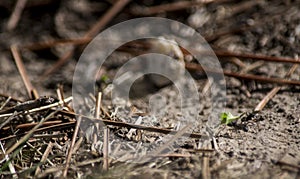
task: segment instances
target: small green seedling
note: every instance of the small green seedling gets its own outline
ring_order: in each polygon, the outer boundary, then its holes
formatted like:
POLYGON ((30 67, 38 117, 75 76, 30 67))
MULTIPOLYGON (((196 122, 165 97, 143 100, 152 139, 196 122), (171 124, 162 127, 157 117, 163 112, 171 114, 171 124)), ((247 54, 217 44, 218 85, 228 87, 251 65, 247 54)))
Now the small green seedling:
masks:
POLYGON ((110 80, 108 76, 106 75, 102 75, 100 81, 104 83, 108 83, 110 80))
POLYGON ((235 121, 241 118, 244 114, 244 113, 241 114, 237 116, 232 115, 230 112, 223 112, 220 117, 221 119, 221 124, 225 124, 227 125, 233 122, 234 121, 235 121))

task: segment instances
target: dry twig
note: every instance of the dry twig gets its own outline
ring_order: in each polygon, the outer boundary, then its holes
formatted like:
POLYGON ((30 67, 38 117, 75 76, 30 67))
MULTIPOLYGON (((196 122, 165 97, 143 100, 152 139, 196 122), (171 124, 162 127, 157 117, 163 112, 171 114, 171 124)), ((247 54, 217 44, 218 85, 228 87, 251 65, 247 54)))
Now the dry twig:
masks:
POLYGON ((285 63, 291 63, 300 64, 300 61, 299 61, 295 59, 283 57, 276 57, 263 55, 259 55, 250 53, 240 53, 228 51, 222 50, 214 50, 214 53, 219 57, 235 57, 243 59, 245 58, 248 59, 259 60, 272 62, 285 63))
MULTIPOLYGON (((43 163, 47 160, 48 156, 51 151, 53 147, 53 143, 52 142, 48 142, 50 143, 48 144, 46 149, 40 161, 42 163, 43 163)), ((38 166, 36 169, 35 175, 39 174, 41 171, 41 170, 38 166)))
POLYGON ((21 16, 23 10, 26 5, 27 0, 18 0, 15 6, 15 8, 9 19, 8 23, 7 24, 7 30, 11 31, 12 30, 16 27, 19 20, 21 16))
POLYGON ((242 74, 234 72, 218 70, 214 70, 205 68, 204 69, 201 65, 193 63, 186 63, 186 68, 191 71, 202 71, 207 73, 222 74, 223 74, 230 77, 235 77, 240 79, 249 80, 253 80, 262 82, 279 84, 292 85, 300 86, 300 81, 290 80, 283 79, 279 78, 272 78, 264 77, 256 75, 248 74, 242 74))
POLYGON ((78 117, 76 123, 75 131, 74 131, 71 143, 69 147, 68 154, 66 159, 66 163, 65 168, 63 174, 64 177, 67 177, 67 172, 70 165, 70 162, 73 151, 73 148, 75 144, 76 138, 79 130, 79 126, 80 128, 82 118, 80 117, 78 117))
POLYGON ((1 104, 0 111, 7 105, 7 103, 11 100, 11 96, 10 95, 2 105, 1 104))
MULTIPOLYGON (((21 114, 27 114, 43 110, 53 108, 51 107, 55 107, 63 105, 65 103, 70 103, 68 102, 72 101, 73 98, 71 97, 66 98, 62 103, 61 101, 51 104, 44 106, 39 107, 31 109, 28 110, 27 108, 26 111, 25 111, 21 114)), ((0 114, 0 118, 7 117, 14 115, 14 113, 3 113, 5 114, 0 114)))
POLYGON ((208 156, 204 156, 203 158, 202 177, 204 179, 210 179, 211 177, 210 169, 209 164, 209 158, 208 156))
POLYGON ((75 39, 62 39, 54 40, 43 42, 32 43, 32 44, 22 46, 22 48, 30 50, 41 50, 45 49, 50 48, 61 45, 81 45, 89 43, 91 40, 91 38, 77 38, 75 39))
MULTIPOLYGON (((17 178, 16 171, 14 167, 10 161, 8 165, 8 166, 11 173, 13 174, 13 178, 17 178)), ((4 154, 6 153, 1 141, 0 140, 0 144, 3 155, 4 154)), ((4 158, 6 161, 9 161, 9 158, 7 154, 6 154, 4 158)), ((0 163, 2 163, 1 161, 0 163)))
MULTIPOLYGON (((108 158, 109 154, 109 128, 107 126, 103 126, 104 133, 103 138, 103 170, 107 171, 109 168, 109 162, 108 158)), ((103 93, 99 92, 97 97, 96 104, 96 110, 95 117, 99 119, 100 118, 101 110, 101 102, 102 94, 103 93)), ((97 123, 97 131, 101 131, 99 130, 100 128, 99 123, 97 123)))
POLYGON ((201 6, 208 3, 213 2, 211 1, 179 1, 177 2, 169 3, 155 6, 149 7, 140 7, 138 6, 133 8, 131 11, 132 14, 142 16, 148 16, 160 13, 164 13, 167 12, 180 10, 187 9, 193 7, 201 6))
MULTIPOLYGON (((26 129, 33 127, 39 123, 26 123, 24 124, 20 124, 15 127, 15 129, 24 129, 28 128, 26 129)), ((49 126, 50 126, 62 123, 62 121, 60 120, 54 120, 56 121, 52 121, 44 122, 42 126, 44 127, 49 126)), ((4 131, 9 130, 11 130, 11 126, 6 126, 8 127, 4 127, 2 130, 4 131)), ((6 123, 6 121, 10 121, 10 119, 8 119, 4 122, 6 123)), ((14 118, 14 116, 10 116, 9 118, 12 118, 10 117, 14 118)))
MULTIPOLYGON (((281 88, 281 86, 276 86, 278 87, 274 87, 260 102, 255 108, 255 111, 261 111, 263 109, 270 99, 271 99, 278 93, 281 88)), ((299 64, 294 64, 290 69, 285 76, 285 78, 289 78, 294 72, 297 69, 298 65, 299 64)), ((300 60, 298 60, 299 61, 300 63, 300 60)))
MULTIPOLYGON (((93 37, 107 25, 113 17, 114 17, 131 1, 129 0, 120 0, 112 6, 98 21, 97 23, 93 25, 91 29, 84 35, 83 39, 87 39, 87 40, 93 37)), ((64 54, 53 66, 42 75, 41 79, 44 79, 49 75, 54 72, 58 69, 69 60, 72 56, 74 52, 74 49, 72 49, 64 54)))
POLYGON ((12 152, 22 144, 27 141, 34 132, 45 122, 57 112, 58 111, 55 111, 51 113, 46 117, 44 118, 32 129, 24 136, 16 143, 6 151, 6 155, 10 154, 12 152))
MULTIPOLYGON (((74 128, 75 123, 76 122, 72 121, 70 122, 69 122, 53 125, 45 127, 40 128, 34 131, 34 133, 37 133, 47 131, 51 131, 63 129, 68 128, 74 128)), ((20 136, 25 135, 29 132, 24 132, 26 133, 22 133, 14 135, 9 135, 11 136, 1 138, 0 140, 6 140, 14 138, 20 136)))
POLYGON ((32 100, 34 97, 33 95, 32 97, 32 92, 34 89, 30 81, 25 68, 21 57, 17 46, 16 45, 12 45, 11 47, 11 51, 15 61, 20 74, 27 90, 28 95, 32 100))

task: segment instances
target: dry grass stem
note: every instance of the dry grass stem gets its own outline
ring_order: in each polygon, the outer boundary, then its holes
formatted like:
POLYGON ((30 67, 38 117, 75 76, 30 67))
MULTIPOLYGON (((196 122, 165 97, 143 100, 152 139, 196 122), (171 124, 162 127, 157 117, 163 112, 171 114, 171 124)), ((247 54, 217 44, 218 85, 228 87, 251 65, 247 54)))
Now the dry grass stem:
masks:
MULTIPOLYGON (((11 96, 10 95, 2 105, 1 104, 0 111, 7 105, 7 103, 11 100, 11 96)), ((0 129, 1 129, 1 128, 0 127, 0 129)))
POLYGON ((6 151, 6 153, 7 155, 14 151, 16 149, 22 144, 28 140, 36 130, 37 129, 45 122, 57 112, 58 111, 55 111, 51 113, 46 117, 44 118, 32 129, 24 136, 16 143, 6 151))
POLYGON ((33 88, 34 89, 30 81, 25 68, 17 46, 16 45, 12 45, 11 47, 11 51, 13 56, 18 69, 23 81, 23 83, 24 83, 27 90, 27 93, 30 98, 33 99, 32 92, 33 88))
POLYGON ((18 23, 24 8, 25 8, 27 1, 28 0, 18 0, 16 3, 14 10, 11 15, 8 21, 7 26, 6 25, 7 30, 11 31, 12 30, 16 28, 14 27, 16 27, 18 23))
POLYGON ((164 13, 172 11, 176 11, 190 8, 204 5, 205 4, 212 2, 218 2, 216 1, 180 1, 176 2, 170 3, 154 6, 148 7, 136 7, 131 10, 131 13, 135 15, 144 16, 148 16, 160 13, 164 13))
POLYGON ((252 63, 252 64, 247 66, 243 68, 243 69, 239 72, 243 74, 244 72, 244 74, 249 72, 257 68, 262 66, 264 63, 263 61, 259 61, 252 63))
POLYGON ((69 148, 66 160, 65 168, 63 174, 64 177, 67 177, 67 172, 69 168, 70 164, 70 162, 72 155, 73 151, 73 147, 74 147, 77 136, 79 130, 79 126, 80 128, 82 118, 80 117, 78 117, 76 123, 75 129, 73 135, 71 143, 69 147, 69 148))
MULTIPOLYGON (((35 129, 35 133, 43 132, 47 131, 60 130, 58 129, 73 128, 75 126, 75 122, 73 121, 69 122, 67 122, 58 124, 45 127, 42 127, 36 130, 35 129)), ((1 138, 0 140, 7 140, 18 137, 18 136, 22 136, 27 134, 27 132, 23 133, 21 133, 16 135, 12 135, 5 137, 1 138)))
POLYGON ((103 170, 108 171, 109 167, 109 129, 108 127, 104 127, 104 133, 103 137, 104 141, 103 146, 103 170))
POLYGON ((300 61, 296 59, 284 57, 276 57, 263 55, 248 53, 243 52, 243 53, 234 52, 222 50, 214 50, 215 54, 219 57, 236 57, 242 59, 246 59, 259 60, 272 62, 283 63, 293 63, 300 64, 300 61))
MULTIPOLYGON (((41 160, 39 161, 42 163, 43 163, 47 160, 48 156, 51 151, 53 147, 53 143, 52 142, 48 142, 50 143, 48 144, 46 149, 43 155, 42 156, 41 160)), ((39 167, 37 167, 36 170, 35 175, 38 175, 41 171, 39 167)))
POLYGON ((203 159, 202 167, 203 165, 202 172, 202 178, 205 179, 210 179, 211 177, 209 163, 209 158, 208 156, 204 156, 203 159))
MULTIPOLYGON (((107 126, 103 126, 103 133, 104 131, 103 138, 103 170, 107 171, 109 168, 109 128, 107 126)), ((101 102, 102 94, 100 91, 97 96, 96 104, 95 109, 96 109, 95 113, 95 117, 98 119, 100 118, 101 112, 101 102)), ((100 132, 100 123, 97 123, 96 125, 98 133, 100 132)), ((97 140, 98 136, 97 133, 95 137, 97 140)), ((93 142, 96 143, 96 141, 93 142)))
MULTIPOLYGON (((14 167, 10 161, 8 165, 10 171, 13 175, 13 178, 17 178, 18 177, 16 173, 16 171, 14 167)), ((0 163, 4 162, 2 161, 4 160, 9 161, 9 158, 7 154, 4 153, 6 153, 1 141, 0 142, 1 149, 3 154, 5 154, 5 156, 0 163)))
MULTIPOLYGON (((260 101, 260 102, 255 108, 254 110, 257 111, 261 111, 269 101, 270 100, 278 93, 279 90, 280 92, 281 87, 279 86, 275 87, 260 101)), ((299 64, 294 64, 289 70, 285 76, 285 78, 289 78, 294 72, 297 69, 298 65, 299 64)), ((298 61, 300 62, 299 58, 298 61)))
MULTIPOLYGON (((113 5, 97 22, 97 23, 93 25, 89 31, 84 35, 83 39, 89 39, 92 37, 93 37, 109 23, 113 17, 114 17, 131 1, 129 0, 118 0, 118 2, 113 5)), ((72 49, 64 54, 58 61, 57 63, 56 63, 45 72, 40 79, 41 80, 45 79, 46 78, 51 74, 61 67, 63 65, 72 57, 74 53, 74 49, 72 49)))
MULTIPOLYGON (((35 146, 31 145, 30 142, 26 142, 27 145, 33 149, 36 149, 35 146)), ((48 158, 46 158, 47 162, 52 166, 56 165, 55 164, 51 162, 48 158)), ((43 153, 39 152, 41 151, 37 149, 36 151, 39 155, 43 155, 43 153)), ((53 147, 53 143, 50 144, 52 145, 51 148, 53 147)), ((49 155, 48 153, 47 155, 49 155)), ((48 146, 47 147, 48 149, 48 146)), ((47 149, 46 150, 47 152, 47 149)))
POLYGON ((6 118, 4 122, 0 121, 2 122, 0 125, 0 129, 1 129, 7 124, 14 119, 15 115, 17 115, 17 112, 14 112, 13 115, 9 116, 7 119, 6 118))
POLYGON ((33 51, 37 50, 41 50, 54 47, 61 45, 83 45, 89 43, 91 40, 91 38, 78 38, 76 39, 62 39, 54 40, 43 42, 39 42, 27 45, 22 46, 22 48, 29 50, 33 50, 33 51))
MULTIPOLYGON (((73 97, 69 97, 67 98, 63 101, 58 102, 44 106, 43 106, 36 108, 28 110, 29 111, 19 112, 18 114, 22 113, 23 114, 28 114, 39 111, 46 110, 44 109, 49 109, 55 107, 61 106, 65 103, 70 103, 68 102, 72 101, 73 97)), ((8 113, 6 114, 2 114, 1 113, 0 118, 7 117, 14 115, 14 113, 8 113)))
POLYGON ((186 68, 191 71, 205 71, 206 73, 223 74, 230 77, 233 77, 246 80, 252 80, 260 82, 271 83, 289 85, 293 85, 300 86, 300 81, 290 80, 283 79, 279 78, 273 78, 265 77, 258 75, 246 74, 242 74, 234 72, 218 70, 214 70, 205 68, 204 69, 201 65, 193 63, 186 63, 186 68))
POLYGON ((104 15, 100 18, 84 36, 84 38, 88 38, 93 37, 100 31, 116 16, 130 1, 131 0, 118 0, 104 15))

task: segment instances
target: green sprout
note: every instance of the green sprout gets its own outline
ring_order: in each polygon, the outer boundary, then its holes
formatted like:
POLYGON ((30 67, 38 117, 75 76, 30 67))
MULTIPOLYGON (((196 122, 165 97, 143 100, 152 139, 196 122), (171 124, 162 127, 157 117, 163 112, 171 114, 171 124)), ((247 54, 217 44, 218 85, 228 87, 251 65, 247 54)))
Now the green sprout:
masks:
POLYGON ((102 75, 100 79, 100 81, 104 83, 108 83, 109 79, 110 80, 108 76, 106 75, 102 75))
POLYGON ((235 121, 241 118, 244 114, 244 113, 241 114, 237 116, 232 115, 230 112, 223 112, 220 117, 221 119, 221 124, 225 124, 227 125, 233 122, 234 121, 235 121))

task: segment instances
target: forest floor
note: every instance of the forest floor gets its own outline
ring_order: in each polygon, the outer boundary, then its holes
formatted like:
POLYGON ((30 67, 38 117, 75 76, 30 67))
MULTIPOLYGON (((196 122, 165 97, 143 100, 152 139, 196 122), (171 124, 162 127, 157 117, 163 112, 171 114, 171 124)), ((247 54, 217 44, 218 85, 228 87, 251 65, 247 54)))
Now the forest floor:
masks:
MULTIPOLYGON (((1 32, 0 37, 0 145, 0 178, 54 178, 58 177, 77 178, 238 178, 300 178, 300 72, 298 55, 300 54, 300 0, 283 1, 267 0, 243 1, 228 0, 216 1, 137 1, 115 1, 71 0, 67 1, 53 0, 42 1, 30 0, 0 1, 1 32), (114 52, 95 76, 96 89, 102 93, 101 106, 89 106, 89 101, 97 102, 97 94, 88 94, 83 109, 91 111, 100 111, 96 118, 79 116, 80 111, 73 109, 72 93, 74 72, 84 46, 102 30, 118 23, 141 17, 162 17, 178 21, 193 28, 204 37, 217 56, 224 71, 226 83, 226 99, 222 111, 244 116, 228 125, 222 124, 212 133, 205 128, 212 111, 210 94, 213 90, 205 76, 198 70, 191 72, 201 98, 199 99, 200 109, 198 117, 202 121, 197 123, 188 139, 181 141, 182 134, 168 135, 178 145, 174 149, 164 153, 158 152, 149 160, 142 162, 132 156, 160 145, 164 151, 167 147, 162 143, 166 133, 180 129, 180 111, 178 89, 172 84, 160 86, 148 83, 141 83, 143 88, 139 89, 138 84, 132 87, 130 102, 111 103, 108 90, 116 74, 125 62, 139 53, 143 53, 143 41, 133 42, 134 48, 128 45, 114 52), (148 103, 155 98, 163 98, 163 103, 153 104, 157 109, 149 109, 148 103), (103 127, 95 134, 99 119, 108 126, 103 127), (156 110, 164 114, 155 116, 151 115, 151 110, 156 110), (103 137, 103 131, 109 130, 108 138, 103 137), (265 98, 271 91, 270 99, 265 98), (109 152, 104 152, 108 144, 109 152)), ((186 64, 196 63, 188 53, 181 49, 186 64)), ((213 116, 214 120, 219 120, 221 113, 213 116)))

